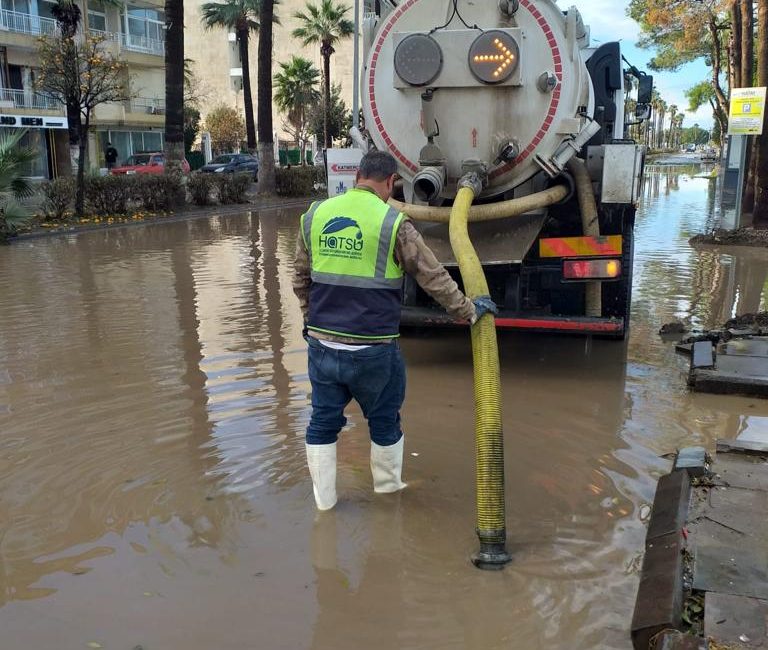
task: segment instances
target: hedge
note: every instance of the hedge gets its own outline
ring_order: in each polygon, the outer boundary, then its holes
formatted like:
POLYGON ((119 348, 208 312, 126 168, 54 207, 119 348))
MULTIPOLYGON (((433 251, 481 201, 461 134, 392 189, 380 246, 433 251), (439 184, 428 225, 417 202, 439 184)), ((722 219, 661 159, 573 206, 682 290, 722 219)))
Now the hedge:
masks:
POLYGON ((319 166, 296 166, 294 167, 282 167, 276 168, 276 191, 279 196, 296 197, 300 197, 309 196, 318 193, 319 189, 326 184, 324 168, 319 166))

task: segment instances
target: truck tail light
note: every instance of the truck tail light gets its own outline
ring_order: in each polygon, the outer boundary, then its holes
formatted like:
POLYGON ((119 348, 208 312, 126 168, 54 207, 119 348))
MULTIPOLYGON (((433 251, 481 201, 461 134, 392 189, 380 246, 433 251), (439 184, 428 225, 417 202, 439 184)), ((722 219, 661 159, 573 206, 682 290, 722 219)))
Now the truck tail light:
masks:
POLYGON ((575 281, 582 280, 610 280, 620 277, 622 269, 620 260, 610 259, 603 259, 599 260, 565 260, 563 263, 563 276, 565 280, 575 281))

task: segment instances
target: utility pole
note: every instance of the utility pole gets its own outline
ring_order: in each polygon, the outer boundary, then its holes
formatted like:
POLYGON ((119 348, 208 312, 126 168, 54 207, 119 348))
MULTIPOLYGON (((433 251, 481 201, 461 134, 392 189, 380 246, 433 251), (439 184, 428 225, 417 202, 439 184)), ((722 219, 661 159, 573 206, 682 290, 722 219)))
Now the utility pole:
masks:
POLYGON ((354 0, 354 25, 353 64, 353 96, 352 119, 352 127, 359 127, 359 83, 360 79, 359 70, 359 45, 360 23, 360 13, 359 0, 354 0))

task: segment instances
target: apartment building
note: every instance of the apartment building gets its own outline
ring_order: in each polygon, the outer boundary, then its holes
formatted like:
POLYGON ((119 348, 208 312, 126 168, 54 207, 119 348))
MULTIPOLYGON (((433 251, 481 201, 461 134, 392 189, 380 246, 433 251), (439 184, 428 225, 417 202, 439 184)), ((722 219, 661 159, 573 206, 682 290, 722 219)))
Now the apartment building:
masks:
MULTIPOLYGON (((228 33, 223 29, 205 30, 201 22, 201 6, 211 0, 186 0, 184 4, 185 16, 185 56, 193 61, 193 69, 205 90, 207 99, 201 107, 202 118, 215 104, 224 103, 244 111, 242 85, 242 65, 234 33, 228 33)), ((291 36, 291 32, 300 24, 293 14, 306 8, 307 0, 282 0, 274 7, 281 24, 274 25, 273 72, 279 72, 279 63, 288 61, 294 55, 300 55, 314 62, 318 69, 322 71, 322 63, 318 46, 303 48, 299 42, 291 36)), ((336 52, 331 59, 331 78, 333 83, 341 84, 343 97, 348 108, 352 109, 353 71, 353 42, 350 37, 335 46, 336 52)), ((254 108, 258 99, 257 90, 257 54, 258 34, 252 34, 250 41, 249 55, 252 91, 254 108)), ((273 111, 274 128, 279 139, 289 139, 288 134, 283 132, 282 121, 285 117, 274 106, 273 111)), ((340 3, 352 6, 352 0, 339 0, 340 3)), ((347 15, 351 21, 353 16, 351 9, 347 15)), ((319 4, 320 0, 311 0, 315 4, 319 4)))
MULTIPOLYGON (((164 48, 165 19, 162 0, 128 0, 119 7, 106 6, 99 0, 78 0, 82 15, 82 28, 103 37, 110 51, 128 64, 131 93, 135 98, 128 102, 101 105, 95 110, 88 146, 88 163, 91 168, 103 167, 106 142, 112 142, 119 152, 119 160, 123 161, 135 152, 163 149, 165 85, 164 48)), ((38 59, 38 37, 56 33, 56 24, 51 11, 55 3, 48 0, 0 0, 0 129, 27 128, 26 142, 39 153, 29 173, 32 177, 47 178, 70 174, 66 111, 64 107, 50 97, 33 89, 38 59)))

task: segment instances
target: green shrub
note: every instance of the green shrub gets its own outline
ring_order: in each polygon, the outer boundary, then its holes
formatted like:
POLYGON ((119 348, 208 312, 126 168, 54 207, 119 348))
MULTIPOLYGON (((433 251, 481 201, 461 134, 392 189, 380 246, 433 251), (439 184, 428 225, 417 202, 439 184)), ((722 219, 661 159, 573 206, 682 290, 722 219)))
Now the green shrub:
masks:
POLYGON ((247 191, 252 181, 252 173, 236 173, 238 174, 219 173, 214 176, 217 189, 218 199, 221 204, 247 203, 247 191))
POLYGON ((315 185, 325 184, 325 171, 323 167, 319 166, 297 166, 293 167, 281 167, 276 169, 276 191, 279 196, 296 197, 303 197, 312 195, 316 193, 315 185))
POLYGON ((212 202, 212 193, 215 183, 213 174, 199 172, 190 175, 188 179, 187 188, 190 194, 191 200, 195 205, 202 206, 210 205, 212 202))
POLYGON ((133 199, 141 208, 152 212, 169 210, 184 202, 185 194, 182 179, 176 174, 155 174, 138 175, 133 177, 134 185, 133 199))
POLYGON ((90 176, 85 178, 85 194, 86 210, 89 214, 104 215, 126 214, 128 212, 129 204, 136 194, 136 186, 141 176, 124 176, 110 175, 108 176, 90 176))
POLYGON ((195 171, 201 168, 205 163, 204 154, 200 151, 191 151, 186 154, 186 158, 190 166, 191 170, 195 171))
POLYGON ((57 179, 45 182, 40 185, 40 190, 43 196, 43 201, 41 205, 41 209, 44 217, 50 221, 60 221, 64 219, 67 212, 74 202, 75 192, 75 184, 73 178, 57 178, 57 179))

